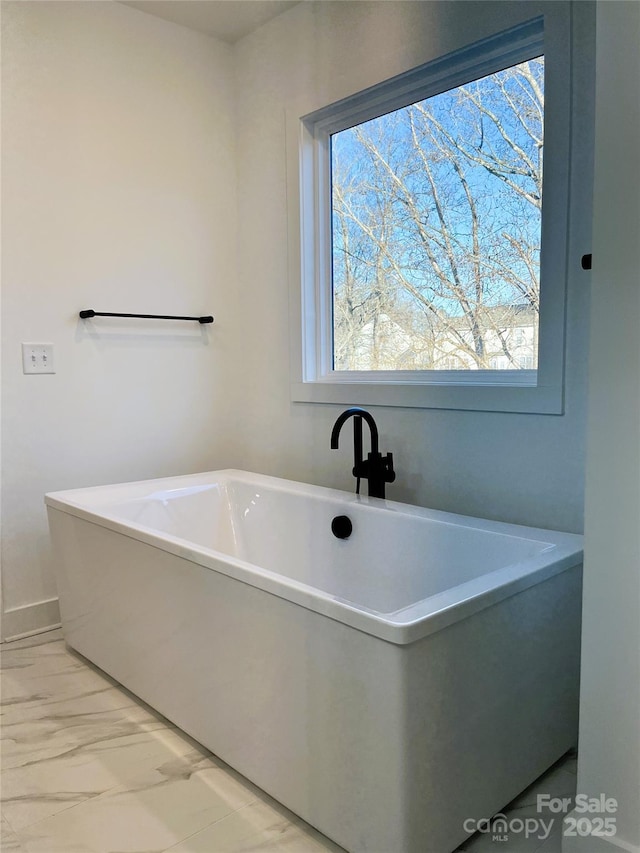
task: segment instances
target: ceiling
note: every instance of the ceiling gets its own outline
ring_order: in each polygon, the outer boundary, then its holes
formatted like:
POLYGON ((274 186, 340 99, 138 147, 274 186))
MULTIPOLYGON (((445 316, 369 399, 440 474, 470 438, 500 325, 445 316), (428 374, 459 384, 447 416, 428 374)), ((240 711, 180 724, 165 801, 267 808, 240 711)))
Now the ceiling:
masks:
POLYGON ((137 0, 133 2, 122 0, 125 5, 215 37, 232 44, 280 13, 297 4, 298 0, 137 0))

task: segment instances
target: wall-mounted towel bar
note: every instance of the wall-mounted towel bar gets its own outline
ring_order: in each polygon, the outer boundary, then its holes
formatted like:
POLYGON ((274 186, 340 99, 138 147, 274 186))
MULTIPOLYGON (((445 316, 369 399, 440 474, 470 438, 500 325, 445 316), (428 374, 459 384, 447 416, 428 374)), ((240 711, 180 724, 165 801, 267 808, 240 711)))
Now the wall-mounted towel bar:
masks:
POLYGON ((214 317, 209 315, 197 317, 193 316, 164 315, 152 314, 123 313, 113 312, 98 312, 91 309, 79 311, 79 317, 83 319, 91 318, 97 316, 154 319, 179 320, 196 321, 202 324, 214 323, 214 317))

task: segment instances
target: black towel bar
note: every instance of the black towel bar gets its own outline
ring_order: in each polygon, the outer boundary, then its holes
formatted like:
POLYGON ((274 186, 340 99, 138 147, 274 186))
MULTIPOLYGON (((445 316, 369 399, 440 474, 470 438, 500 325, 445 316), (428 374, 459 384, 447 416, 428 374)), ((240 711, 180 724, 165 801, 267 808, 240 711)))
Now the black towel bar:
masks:
POLYGON ((98 312, 91 309, 87 309, 79 311, 79 317, 83 319, 91 318, 96 316, 156 319, 179 320, 196 321, 202 324, 214 323, 214 317, 209 315, 200 317, 192 316, 166 315, 150 314, 125 313, 109 312, 98 312))

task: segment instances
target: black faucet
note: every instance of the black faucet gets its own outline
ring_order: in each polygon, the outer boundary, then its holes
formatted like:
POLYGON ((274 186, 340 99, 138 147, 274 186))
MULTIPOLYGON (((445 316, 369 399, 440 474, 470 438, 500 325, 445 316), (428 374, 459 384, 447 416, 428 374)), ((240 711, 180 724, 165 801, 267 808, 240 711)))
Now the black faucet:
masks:
POLYGON ((395 473, 393 469, 393 458, 390 452, 383 457, 378 448, 378 430, 373 416, 367 411, 358 407, 352 407, 341 413, 334 424, 331 435, 331 449, 337 449, 339 445, 339 435, 342 427, 349 418, 354 417, 354 466, 352 472, 357 479, 357 485, 356 492, 359 493, 360 478, 368 479, 368 493, 370 497, 385 498, 385 483, 392 483, 395 479, 395 473), (367 421, 371 436, 371 451, 368 455, 367 460, 363 459, 362 442, 362 423, 363 419, 367 421))

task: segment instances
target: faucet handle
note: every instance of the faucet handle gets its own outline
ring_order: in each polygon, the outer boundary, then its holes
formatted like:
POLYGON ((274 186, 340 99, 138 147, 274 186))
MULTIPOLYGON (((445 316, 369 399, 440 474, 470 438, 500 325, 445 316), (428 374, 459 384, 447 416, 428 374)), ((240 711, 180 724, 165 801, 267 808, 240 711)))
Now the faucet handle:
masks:
POLYGON ((396 477, 395 472, 393 468, 393 455, 390 451, 383 459, 384 469, 384 478, 385 482, 390 483, 394 482, 396 477))

